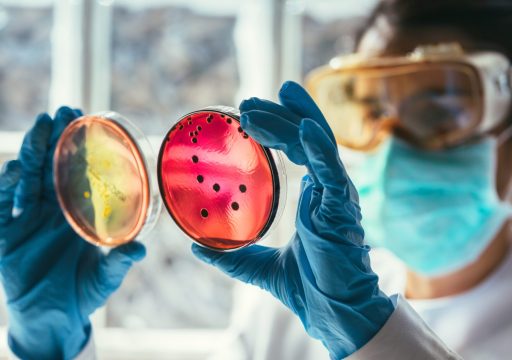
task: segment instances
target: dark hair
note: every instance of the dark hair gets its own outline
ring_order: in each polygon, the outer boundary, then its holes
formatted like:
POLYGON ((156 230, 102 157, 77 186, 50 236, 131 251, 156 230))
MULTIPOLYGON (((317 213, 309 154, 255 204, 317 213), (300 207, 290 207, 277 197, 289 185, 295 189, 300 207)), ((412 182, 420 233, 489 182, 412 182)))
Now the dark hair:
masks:
POLYGON ((462 33, 470 39, 475 49, 490 50, 495 50, 504 54, 512 60, 512 1, 508 0, 387 0, 381 0, 370 16, 366 24, 356 36, 356 44, 360 41, 366 30, 374 25, 379 18, 384 17, 394 33, 406 32, 415 28, 442 27, 452 28, 462 33))

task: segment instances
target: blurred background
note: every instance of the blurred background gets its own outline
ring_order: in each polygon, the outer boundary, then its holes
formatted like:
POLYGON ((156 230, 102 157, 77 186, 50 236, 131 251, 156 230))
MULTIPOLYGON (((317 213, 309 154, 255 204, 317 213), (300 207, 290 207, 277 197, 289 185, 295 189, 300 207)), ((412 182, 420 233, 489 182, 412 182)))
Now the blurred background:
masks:
MULTIPOLYGON (((332 56, 353 51, 354 35, 369 14, 376 0, 309 0, 215 0, 0 0, 0 160, 16 157, 23 134, 31 125, 37 113, 46 111, 53 112, 63 104, 81 108, 86 112, 114 110, 127 117, 146 134, 156 149, 166 132, 180 116, 206 106, 219 104, 237 107, 241 99, 252 96, 274 99, 283 80, 300 81, 312 68, 326 63, 332 56)), ((153 358, 202 359, 226 336, 234 297, 234 282, 194 259, 190 252, 190 242, 182 235, 164 210, 154 231, 144 241, 148 249, 147 258, 132 270, 120 289, 103 309, 95 314, 95 337, 100 359, 153 358)), ((300 178, 305 170, 287 163, 288 193, 285 211, 277 229, 263 242, 274 245, 285 243, 292 234, 300 178)), ((0 311, 0 324, 5 333, 6 318, 3 307, 0 311)), ((5 355, 5 343, 0 343, 1 356, 5 355)))

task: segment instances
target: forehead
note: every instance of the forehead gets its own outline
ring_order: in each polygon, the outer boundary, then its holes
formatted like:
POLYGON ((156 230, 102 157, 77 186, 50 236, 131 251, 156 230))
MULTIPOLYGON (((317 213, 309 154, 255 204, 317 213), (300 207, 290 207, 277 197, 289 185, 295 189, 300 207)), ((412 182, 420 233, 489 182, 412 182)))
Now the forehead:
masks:
POLYGON ((384 19, 377 19, 372 27, 369 28, 363 35, 357 47, 357 52, 375 55, 404 55, 414 50, 417 46, 431 44, 435 44, 451 42, 458 42, 466 49, 475 49, 475 44, 468 36, 459 30, 449 26, 418 26, 403 28, 396 27, 391 25, 384 19))

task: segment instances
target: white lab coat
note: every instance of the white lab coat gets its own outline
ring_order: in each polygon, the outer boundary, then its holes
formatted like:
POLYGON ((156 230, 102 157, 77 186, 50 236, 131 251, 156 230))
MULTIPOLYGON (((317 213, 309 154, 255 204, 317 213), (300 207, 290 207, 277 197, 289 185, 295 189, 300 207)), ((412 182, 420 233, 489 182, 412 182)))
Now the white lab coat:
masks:
MULTIPOLYGON (((438 359, 455 358, 459 355, 465 359, 506 359, 511 357, 512 349, 512 250, 500 266, 484 281, 468 292, 455 296, 431 300, 407 301, 400 295, 391 296, 396 305, 396 309, 388 321, 375 337, 362 348, 348 358, 351 359, 438 359)), ((289 311, 270 295, 260 290, 244 286, 240 293, 233 317, 232 326, 237 335, 230 344, 226 344, 223 351, 211 358, 217 360, 310 360, 329 359, 329 354, 320 342, 307 336, 298 318, 289 311)), ((402 294, 405 287, 405 268, 395 257, 385 250, 373 250, 371 254, 373 270, 379 275, 381 289, 388 294, 402 294)))

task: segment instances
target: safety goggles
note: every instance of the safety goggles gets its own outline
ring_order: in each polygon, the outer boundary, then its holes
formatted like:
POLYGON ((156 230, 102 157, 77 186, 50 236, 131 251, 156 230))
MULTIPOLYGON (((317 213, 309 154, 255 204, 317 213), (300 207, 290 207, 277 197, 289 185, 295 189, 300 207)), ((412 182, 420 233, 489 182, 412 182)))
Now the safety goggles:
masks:
POLYGON ((502 123, 509 110, 511 102, 511 75, 510 64, 506 57, 497 52, 482 52, 466 54, 458 44, 443 44, 419 47, 405 57, 363 57, 358 54, 333 58, 328 65, 313 70, 306 80, 306 87, 321 109, 333 130, 339 144, 358 150, 371 151, 392 133, 421 148, 438 149, 455 146, 490 132, 502 123))

